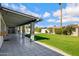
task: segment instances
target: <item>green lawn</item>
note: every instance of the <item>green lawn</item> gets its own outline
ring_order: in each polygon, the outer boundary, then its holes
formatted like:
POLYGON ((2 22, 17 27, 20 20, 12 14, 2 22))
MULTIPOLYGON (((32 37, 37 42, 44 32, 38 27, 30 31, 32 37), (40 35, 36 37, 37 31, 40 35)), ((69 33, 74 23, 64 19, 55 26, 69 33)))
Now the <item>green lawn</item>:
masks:
POLYGON ((64 35, 60 35, 46 34, 39 34, 35 36, 36 40, 51 46, 57 47, 58 48, 71 55, 78 56, 79 56, 79 37, 69 36, 64 35))

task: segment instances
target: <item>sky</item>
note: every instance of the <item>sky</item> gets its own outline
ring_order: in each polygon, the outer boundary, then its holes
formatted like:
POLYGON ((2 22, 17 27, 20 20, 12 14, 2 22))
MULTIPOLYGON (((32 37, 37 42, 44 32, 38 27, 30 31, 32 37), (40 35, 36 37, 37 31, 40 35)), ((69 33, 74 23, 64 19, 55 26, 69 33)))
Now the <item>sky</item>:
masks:
MULTIPOLYGON (((47 27, 60 26, 60 14, 61 16, 60 11, 60 7, 58 3, 6 3, 2 4, 2 6, 7 7, 7 8, 15 10, 23 13, 32 15, 38 17, 42 18, 43 20, 42 21, 35 24, 35 26, 42 27, 47 27)), ((71 24, 79 24, 79 4, 77 3, 62 3, 62 14, 63 16, 62 20, 63 26, 65 26, 71 24)))

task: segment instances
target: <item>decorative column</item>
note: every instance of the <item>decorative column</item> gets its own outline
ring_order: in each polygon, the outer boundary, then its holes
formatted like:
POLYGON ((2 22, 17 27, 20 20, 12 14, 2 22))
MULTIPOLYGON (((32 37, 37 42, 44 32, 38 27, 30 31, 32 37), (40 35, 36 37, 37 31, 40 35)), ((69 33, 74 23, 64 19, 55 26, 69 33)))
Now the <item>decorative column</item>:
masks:
POLYGON ((23 25, 22 28, 22 38, 26 37, 25 36, 25 25, 23 25))
POLYGON ((18 27, 15 27, 15 34, 18 34, 18 27))
POLYGON ((31 22, 30 27, 30 39, 34 40, 34 29, 35 23, 33 22, 31 22))
POLYGON ((19 25, 18 30, 19 39, 22 37, 21 32, 21 25, 20 27, 19 25))
POLYGON ((21 32, 21 27, 19 25, 18 29, 18 33, 20 36, 21 32))

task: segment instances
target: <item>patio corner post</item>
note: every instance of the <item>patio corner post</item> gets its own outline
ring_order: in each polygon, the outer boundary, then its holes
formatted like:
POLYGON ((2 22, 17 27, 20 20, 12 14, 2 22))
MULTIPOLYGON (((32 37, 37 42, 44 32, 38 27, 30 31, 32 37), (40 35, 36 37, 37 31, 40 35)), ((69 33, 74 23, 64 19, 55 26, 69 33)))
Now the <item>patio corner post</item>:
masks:
POLYGON ((19 28, 18 32, 20 36, 21 30, 20 26, 17 28, 19 28))
POLYGON ((30 39, 33 40, 34 40, 34 29, 35 23, 33 22, 31 22, 30 27, 30 39))
POLYGON ((19 33, 19 39, 21 36, 21 26, 19 26, 18 35, 19 33))
POLYGON ((22 38, 26 37, 25 36, 25 25, 23 25, 22 28, 22 38))

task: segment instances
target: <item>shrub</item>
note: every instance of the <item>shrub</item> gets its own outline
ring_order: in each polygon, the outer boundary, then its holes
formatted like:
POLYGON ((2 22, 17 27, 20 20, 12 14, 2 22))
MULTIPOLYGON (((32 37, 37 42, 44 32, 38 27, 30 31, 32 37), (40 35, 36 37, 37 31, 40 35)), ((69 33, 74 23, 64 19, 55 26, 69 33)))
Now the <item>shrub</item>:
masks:
POLYGON ((41 28, 37 27, 35 29, 36 32, 41 32, 41 28))
POLYGON ((62 34, 62 29, 60 28, 55 28, 55 33, 58 34, 62 34))
POLYGON ((71 35, 73 33, 71 32, 75 30, 74 29, 72 25, 68 25, 70 26, 66 26, 63 30, 63 34, 67 35, 71 35))

